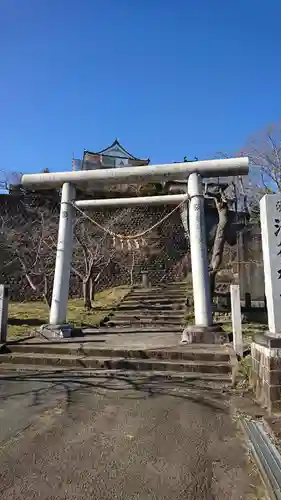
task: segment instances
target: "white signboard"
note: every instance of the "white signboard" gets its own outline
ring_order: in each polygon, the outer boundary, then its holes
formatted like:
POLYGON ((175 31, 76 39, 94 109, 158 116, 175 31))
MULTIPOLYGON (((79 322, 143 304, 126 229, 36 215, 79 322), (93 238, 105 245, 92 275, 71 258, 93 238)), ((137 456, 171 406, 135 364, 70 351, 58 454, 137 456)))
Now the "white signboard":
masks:
POLYGON ((281 195, 265 195, 260 202, 260 213, 262 237, 262 243, 265 283, 265 290, 268 314, 268 324, 270 332, 281 336, 281 195))

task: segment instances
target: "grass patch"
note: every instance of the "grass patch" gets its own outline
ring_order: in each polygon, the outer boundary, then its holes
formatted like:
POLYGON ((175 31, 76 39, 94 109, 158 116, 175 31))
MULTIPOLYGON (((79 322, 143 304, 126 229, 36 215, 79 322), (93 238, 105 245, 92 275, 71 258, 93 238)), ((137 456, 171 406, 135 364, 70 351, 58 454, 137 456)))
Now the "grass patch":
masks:
MULTIPOLYGON (((242 333, 245 347, 251 344, 255 335, 264 333, 268 328, 268 324, 258 320, 255 321, 251 319, 251 321, 247 322, 242 322, 242 333)), ((232 327, 231 314, 219 314, 215 312, 213 319, 215 323, 216 322, 220 323, 223 329, 227 333, 232 333, 232 327)), ((185 317, 185 321, 186 325, 194 323, 194 313, 193 308, 188 308, 185 317)))
POLYGON ((251 356, 249 355, 244 358, 241 358, 240 362, 239 360, 239 368, 238 373, 241 377, 246 383, 249 383, 251 370, 251 356))
POLYGON ((195 320, 194 316, 194 312, 193 309, 191 310, 187 310, 187 312, 185 314, 185 322, 186 326, 194 324, 195 320))
MULTIPOLYGON (((92 311, 85 311, 83 304, 83 300, 79 299, 70 299, 68 305, 68 321, 76 327, 80 327, 84 325, 97 325, 110 313, 129 291, 129 288, 120 286, 97 293, 92 311)), ((18 302, 9 302, 9 313, 8 336, 9 340, 23 337, 28 335, 30 331, 40 327, 43 324, 48 323, 49 310, 45 303, 40 301, 16 303, 18 302)))
MULTIPOLYGON (((242 323, 242 333, 245 346, 246 345, 250 345, 253 340, 253 337, 258 334, 262 333, 268 329, 268 326, 262 323, 253 321, 253 322, 246 323, 242 323)), ((231 320, 229 321, 225 321, 222 326, 224 331, 227 332, 232 332, 232 325, 231 320)))

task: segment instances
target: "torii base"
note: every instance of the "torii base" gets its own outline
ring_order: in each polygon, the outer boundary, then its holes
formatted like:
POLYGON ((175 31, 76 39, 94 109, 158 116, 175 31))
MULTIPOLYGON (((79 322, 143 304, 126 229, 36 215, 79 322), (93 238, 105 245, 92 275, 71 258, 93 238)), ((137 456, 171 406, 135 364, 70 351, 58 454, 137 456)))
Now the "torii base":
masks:
POLYGON ((194 325, 190 325, 184 329, 181 340, 181 344, 190 344, 194 343, 209 344, 223 344, 229 342, 228 334, 222 330, 221 325, 217 324, 212 324, 214 325, 206 326, 194 325))
POLYGON ((70 324, 56 325, 45 324, 40 327, 38 334, 38 335, 45 338, 47 340, 55 340, 69 338, 72 336, 72 332, 73 328, 70 324))

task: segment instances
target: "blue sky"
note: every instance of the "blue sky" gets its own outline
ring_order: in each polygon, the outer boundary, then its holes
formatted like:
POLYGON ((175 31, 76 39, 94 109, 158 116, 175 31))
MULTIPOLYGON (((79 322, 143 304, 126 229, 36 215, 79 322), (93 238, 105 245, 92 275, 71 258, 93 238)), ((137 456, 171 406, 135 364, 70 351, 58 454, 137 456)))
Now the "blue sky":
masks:
POLYGON ((52 171, 70 169, 72 152, 79 157, 84 149, 97 150, 104 148, 116 138, 135 156, 150 157, 153 163, 180 161, 186 155, 190 158, 197 156, 201 159, 211 157, 218 151, 233 152, 242 147, 250 134, 281 118, 281 94, 280 90, 281 0, 14 0, 0 0, 0 101, 1 123, 0 137, 1 157, 0 169, 10 171, 35 172, 47 167, 52 171))

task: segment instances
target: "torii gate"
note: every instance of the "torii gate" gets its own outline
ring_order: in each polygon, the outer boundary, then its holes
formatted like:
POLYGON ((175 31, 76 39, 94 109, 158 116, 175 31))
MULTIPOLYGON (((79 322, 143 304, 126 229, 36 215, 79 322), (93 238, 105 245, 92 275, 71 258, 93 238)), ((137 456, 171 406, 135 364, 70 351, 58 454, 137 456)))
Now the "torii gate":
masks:
POLYGON ((52 299, 49 320, 49 326, 55 330, 60 330, 66 324, 71 262, 72 258, 74 207, 96 207, 109 206, 118 207, 147 205, 176 204, 186 200, 189 205, 189 228, 195 320, 194 330, 209 330, 213 328, 212 313, 208 270, 207 249, 205 231, 204 200, 202 184, 202 178, 207 178, 219 176, 238 176, 247 175, 249 170, 249 159, 245 157, 237 158, 221 159, 146 166, 133 166, 120 168, 80 171, 33 174, 26 174, 22 176, 21 182, 22 186, 42 189, 57 188, 62 188, 57 250, 52 299), (187 180, 188 190, 187 194, 140 197, 134 197, 121 199, 89 200, 75 201, 75 187, 89 183, 96 185, 149 182, 175 180, 187 180))

